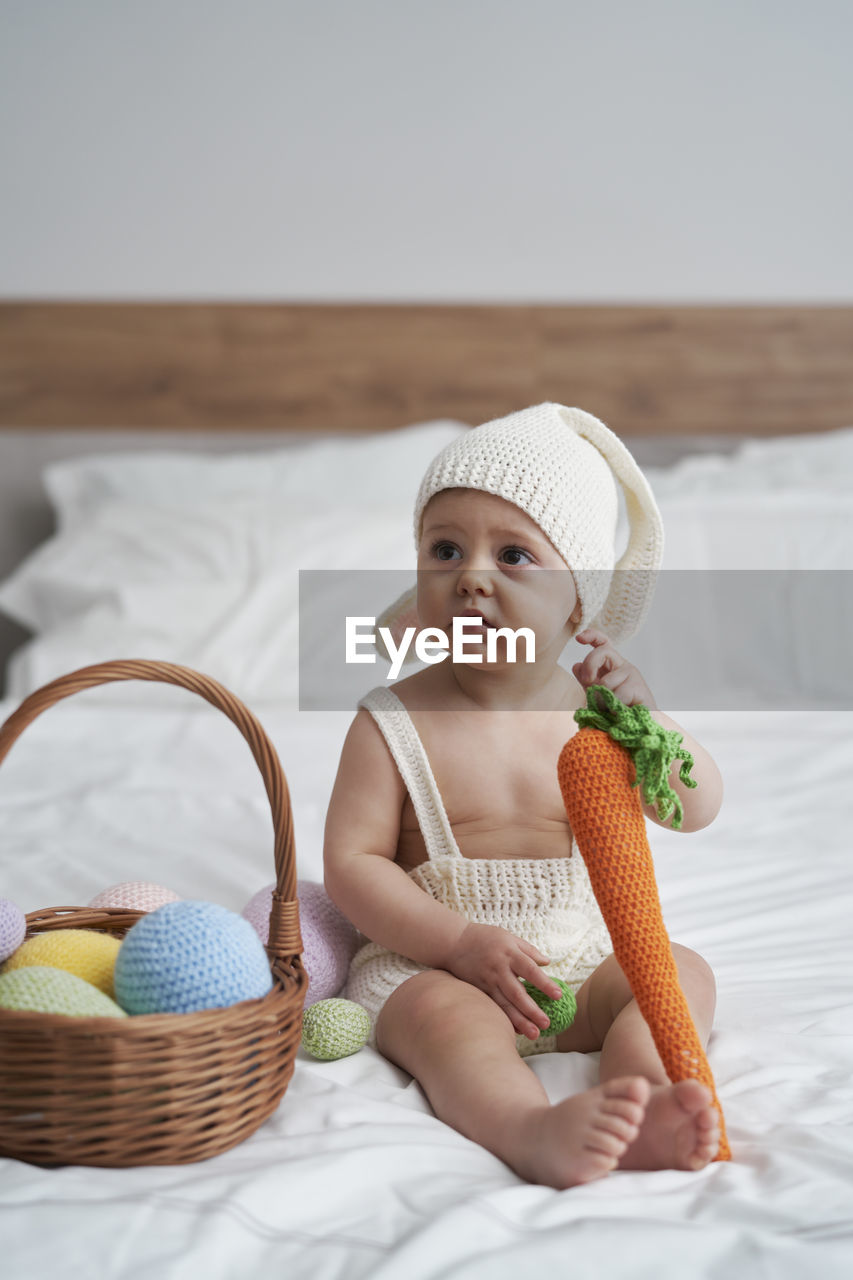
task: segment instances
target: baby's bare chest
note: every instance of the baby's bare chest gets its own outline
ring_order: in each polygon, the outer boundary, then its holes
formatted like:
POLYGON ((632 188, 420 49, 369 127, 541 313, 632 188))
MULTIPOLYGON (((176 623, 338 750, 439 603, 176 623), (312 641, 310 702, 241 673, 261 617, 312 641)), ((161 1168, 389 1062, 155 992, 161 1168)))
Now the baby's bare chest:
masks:
MULTIPOLYGON (((498 725, 475 725, 446 732, 441 724, 422 725, 420 734, 455 838, 464 856, 478 858, 553 858, 570 854, 571 836, 557 780, 557 763, 561 749, 576 727, 563 717, 549 718, 549 723, 528 723, 520 712, 498 725)), ((398 859, 412 867, 425 859, 426 852, 410 797, 406 798, 401 819, 401 839, 398 859)))

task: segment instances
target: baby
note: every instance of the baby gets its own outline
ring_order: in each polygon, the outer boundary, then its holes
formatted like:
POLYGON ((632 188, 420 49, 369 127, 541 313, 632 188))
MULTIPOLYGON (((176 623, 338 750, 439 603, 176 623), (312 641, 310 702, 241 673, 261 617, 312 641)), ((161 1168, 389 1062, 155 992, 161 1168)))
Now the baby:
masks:
MULTIPOLYGON (((650 489, 624 445, 595 417, 547 403, 466 432, 438 455, 421 484, 415 511, 418 625, 451 636, 454 618, 466 618, 466 652, 479 662, 451 656, 363 699, 344 745, 326 822, 325 871, 328 894, 369 940, 353 960, 346 994, 369 1010, 379 1051, 418 1080, 438 1116, 532 1181, 561 1189, 604 1176, 613 1169, 701 1169, 716 1155, 720 1128, 709 1090, 696 1079, 671 1084, 619 965, 567 821, 555 769, 562 746, 578 729, 573 717, 591 684, 604 684, 627 704, 644 703, 663 726, 678 729, 694 759, 695 791, 670 778, 685 810, 682 831, 698 830, 715 818, 722 792, 719 771, 704 749, 660 711, 640 672, 618 653, 612 640, 635 632, 647 611, 662 552, 662 523, 650 489), (526 1055, 551 1050, 600 1053, 600 1084, 552 1106, 526 1055), (556 999, 558 976, 576 991, 575 1023, 555 1037, 521 979, 556 999), (630 526, 627 549, 615 565, 616 479, 621 483, 630 526), (516 654, 499 628, 532 631, 536 658, 526 662, 523 638, 516 654), (569 671, 557 662, 571 637, 590 649, 569 671)), ((681 984, 703 1045, 710 1033, 715 1001, 714 977, 701 956, 674 944, 681 984)))

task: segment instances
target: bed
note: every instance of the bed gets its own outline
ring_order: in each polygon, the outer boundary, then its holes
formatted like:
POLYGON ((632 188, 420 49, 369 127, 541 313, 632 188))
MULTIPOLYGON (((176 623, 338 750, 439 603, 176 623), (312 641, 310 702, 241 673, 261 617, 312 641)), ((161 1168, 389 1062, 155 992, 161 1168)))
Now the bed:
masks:
MULTIPOLYGON (((407 575, 413 566, 409 516, 419 475, 439 447, 472 422, 546 398, 596 411, 632 444, 658 496, 669 533, 661 594, 669 610, 636 653, 661 701, 709 747, 725 776, 725 806, 710 829, 687 836, 649 827, 668 932, 709 959, 718 980, 718 1008, 709 1052, 734 1156, 699 1173, 622 1173, 564 1193, 525 1184, 497 1160, 436 1120, 417 1084, 371 1049, 325 1064, 299 1053, 289 1089, 274 1116, 240 1146, 200 1164, 122 1169, 36 1166, 0 1158, 0 1230, 5 1275, 193 1279, 261 1274, 328 1280, 509 1277, 524 1268, 611 1277, 848 1277, 853 1261, 853 875, 850 854, 853 680, 848 657, 853 628, 853 312, 848 308, 303 308, 98 306, 43 303, 0 308, 4 355, 0 379, 0 599, 7 674, 0 721, 35 687, 76 666, 117 657, 160 657, 217 676, 255 711, 276 746, 292 791, 299 879, 321 880, 323 819, 350 710, 337 686, 319 703, 305 696, 299 662, 299 572, 364 569, 407 575), (693 624, 682 637, 672 631, 686 610, 693 624)), ((25 732, 0 770, 0 893, 27 909, 87 901, 116 880, 143 879, 238 910, 273 877, 270 811, 246 744, 217 711, 177 689, 129 683, 80 695, 48 711, 25 732)), ((554 1101, 594 1081, 595 1058, 547 1054, 530 1061, 554 1101)))

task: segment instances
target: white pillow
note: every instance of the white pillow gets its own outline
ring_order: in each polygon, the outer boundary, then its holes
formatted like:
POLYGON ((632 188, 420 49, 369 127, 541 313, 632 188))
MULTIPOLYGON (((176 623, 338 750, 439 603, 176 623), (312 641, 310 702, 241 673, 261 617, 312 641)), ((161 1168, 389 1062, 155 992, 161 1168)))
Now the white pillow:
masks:
POLYGON ((853 569, 853 428, 831 432, 746 442, 730 455, 700 455, 687 457, 669 468, 649 468, 645 471, 665 518, 665 569, 853 569))
POLYGON ((746 443, 732 455, 688 457, 670 468, 646 471, 661 508, 665 530, 664 568, 644 631, 627 644, 626 653, 641 668, 656 696, 670 707, 730 709, 740 707, 853 707, 853 675, 846 656, 853 630, 853 430, 746 443))
POLYGON ((731 454, 702 454, 688 455, 669 467, 648 467, 645 473, 658 497, 664 499, 672 497, 685 498, 700 495, 732 495, 736 493, 765 494, 782 491, 800 490, 820 493, 853 491, 853 427, 834 431, 802 435, 746 440, 731 454))
MULTIPOLYGON (((70 461, 48 468, 47 484, 57 509, 60 530, 0 587, 0 607, 38 633, 9 662, 9 694, 18 698, 57 675, 88 663, 120 657, 149 657, 181 662, 215 676, 249 702, 272 699, 296 705, 299 569, 414 569, 411 516, 417 484, 434 454, 464 427, 438 422, 375 437, 328 441, 252 454, 213 457, 173 454, 115 455, 70 461)), ((665 567, 676 569, 853 569, 853 430, 750 444, 731 456, 689 458, 671 468, 647 471, 661 505, 667 532, 665 567)), ((695 668, 726 672, 719 644, 720 617, 702 597, 703 627, 694 627, 683 660, 695 668)), ((656 638, 653 625, 636 660, 671 673, 676 661, 672 646, 656 638)), ((829 622, 849 636, 844 597, 829 622)), ((807 666, 806 635, 791 647, 792 662, 807 666)), ((124 684, 115 696, 150 699, 151 690, 124 684)), ((364 675, 383 678, 379 668, 365 667, 364 675)))
MULTIPOLYGON (((374 436, 328 440, 255 453, 214 457, 183 454, 106 455, 58 463, 46 470, 46 484, 56 508, 59 532, 29 557, 0 587, 0 607, 37 634, 10 659, 7 676, 8 695, 20 698, 51 678, 89 663, 124 657, 148 657, 183 663, 213 675, 246 700, 272 699, 296 704, 299 569, 414 568, 412 512, 419 479, 436 453, 465 428, 460 423, 436 422, 374 436)), ((110 689, 112 698, 150 700, 152 691, 134 683, 110 689)))
POLYGON ((149 503, 181 510, 189 503, 227 501, 250 497, 265 497, 283 504, 311 499, 319 503, 342 503, 348 506, 404 502, 412 511, 420 479, 434 456, 466 427, 457 421, 442 420, 369 435, 332 437, 243 454, 210 455, 176 452, 98 455, 56 463, 46 468, 44 479, 61 529, 89 516, 94 506, 112 498, 149 503))
MULTIPOLYGON (((299 570, 408 569, 411 575, 415 560, 410 506, 360 508, 335 504, 323 512, 315 504, 293 503, 285 510, 262 499, 186 506, 182 513, 136 502, 103 501, 91 514, 45 544, 0 589, 0 606, 39 633, 12 656, 8 669, 8 694, 19 698, 58 675, 92 663, 116 658, 143 657, 182 663, 215 677, 246 701, 275 700, 297 705, 299 570)), ((151 692, 134 683, 113 691, 112 698, 149 700, 151 692)))
POLYGON ((820 570, 853 569, 853 492, 794 490, 770 492, 701 493, 689 496, 662 496, 659 500, 665 531, 664 570, 820 570))

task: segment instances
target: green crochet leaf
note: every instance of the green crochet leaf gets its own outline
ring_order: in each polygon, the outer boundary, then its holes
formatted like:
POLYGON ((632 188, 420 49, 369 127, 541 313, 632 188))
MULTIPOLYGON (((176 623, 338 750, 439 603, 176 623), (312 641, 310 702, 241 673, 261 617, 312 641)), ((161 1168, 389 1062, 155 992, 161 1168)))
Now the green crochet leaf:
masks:
POLYGON ((695 788, 698 782, 688 775, 694 764, 693 755, 682 746, 683 736, 675 730, 668 730, 656 722, 645 705, 626 706, 612 691, 603 686, 593 685, 587 689, 587 707, 578 710, 574 717, 579 726, 601 729, 627 750, 635 766, 636 776, 633 786, 641 786, 644 802, 656 806, 659 819, 664 822, 672 815, 671 828, 680 829, 683 818, 683 807, 669 780, 671 766, 676 759, 682 760, 678 779, 688 787, 695 788))

